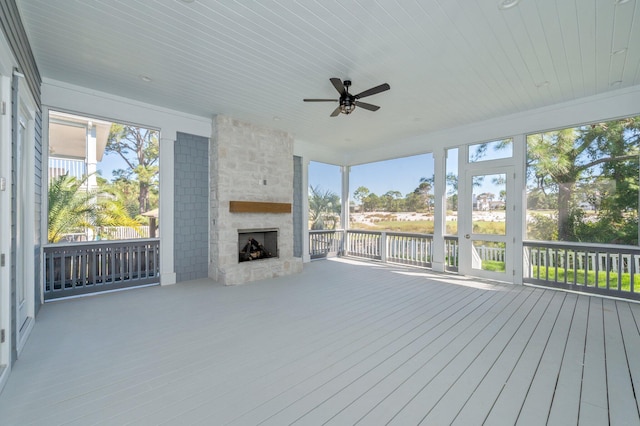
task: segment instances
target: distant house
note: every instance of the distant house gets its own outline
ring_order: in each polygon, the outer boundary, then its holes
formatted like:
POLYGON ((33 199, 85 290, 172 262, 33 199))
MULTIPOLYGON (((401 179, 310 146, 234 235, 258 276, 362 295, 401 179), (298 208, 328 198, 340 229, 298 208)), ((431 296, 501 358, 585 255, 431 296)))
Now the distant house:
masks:
POLYGON ((65 113, 50 111, 49 118, 49 145, 48 182, 62 175, 70 175, 82 180, 84 176, 88 176, 87 183, 90 189, 96 186, 96 179, 97 163, 102 160, 107 142, 112 122, 82 117, 65 113))

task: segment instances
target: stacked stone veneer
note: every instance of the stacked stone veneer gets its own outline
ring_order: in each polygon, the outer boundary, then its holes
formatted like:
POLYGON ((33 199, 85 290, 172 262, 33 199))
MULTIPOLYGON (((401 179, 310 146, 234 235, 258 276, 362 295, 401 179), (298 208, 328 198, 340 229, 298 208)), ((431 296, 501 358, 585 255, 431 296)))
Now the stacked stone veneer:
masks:
POLYGON ((245 201, 293 203, 293 138, 284 132, 255 125, 220 115, 213 118, 210 154, 211 226, 209 276, 222 284, 233 285, 300 272, 302 268, 302 258, 294 258, 293 216, 289 213, 229 213, 229 201, 245 201), (279 257, 248 262, 238 263, 238 230, 276 228, 279 232, 278 241, 279 257))

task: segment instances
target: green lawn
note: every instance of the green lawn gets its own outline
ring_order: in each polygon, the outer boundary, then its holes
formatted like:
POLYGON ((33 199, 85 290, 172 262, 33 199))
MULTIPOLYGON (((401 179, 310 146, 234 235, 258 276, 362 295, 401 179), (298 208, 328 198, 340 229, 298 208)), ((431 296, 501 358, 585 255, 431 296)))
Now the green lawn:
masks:
MULTIPOLYGON (((597 280, 595 271, 587 271, 586 276, 586 285, 592 287, 603 288, 607 288, 607 276, 606 272, 598 271, 597 280)), ((572 270, 567 271, 563 268, 555 268, 549 267, 548 272, 549 280, 554 280, 557 273, 557 282, 565 282, 565 274, 567 283, 573 283, 575 272, 572 270)), ((629 272, 621 275, 621 291, 630 291, 630 281, 631 277, 629 272)), ((618 274, 614 272, 609 272, 609 287, 617 290, 618 282, 618 274)), ((577 270, 576 283, 581 285, 585 285, 585 270, 577 270)), ((640 287, 640 274, 634 274, 634 293, 636 293, 640 287)), ((546 279, 547 269, 540 266, 540 279, 546 279)), ((532 272, 532 278, 537 278, 538 274, 538 267, 534 266, 532 272)))
POLYGON ((505 270, 505 263, 501 261, 483 260, 482 263, 482 270, 500 272, 504 272, 505 270))

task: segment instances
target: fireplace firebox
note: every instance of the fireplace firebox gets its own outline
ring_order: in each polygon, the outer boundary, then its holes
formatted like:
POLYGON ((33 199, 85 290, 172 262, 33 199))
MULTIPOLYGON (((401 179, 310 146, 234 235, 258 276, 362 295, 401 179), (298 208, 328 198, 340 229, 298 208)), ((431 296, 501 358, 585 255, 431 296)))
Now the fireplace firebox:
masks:
POLYGON ((238 244, 239 262, 252 261, 271 258, 279 258, 278 247, 278 229, 250 229, 248 230, 238 230, 238 244))

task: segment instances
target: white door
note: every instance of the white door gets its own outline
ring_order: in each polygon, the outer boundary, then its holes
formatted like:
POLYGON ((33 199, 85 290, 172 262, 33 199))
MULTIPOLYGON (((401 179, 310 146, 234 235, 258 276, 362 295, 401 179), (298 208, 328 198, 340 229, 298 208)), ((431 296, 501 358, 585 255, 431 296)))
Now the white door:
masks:
POLYGON ((467 169, 464 173, 460 195, 465 194, 459 204, 459 243, 460 247, 459 270, 461 274, 503 281, 512 281, 514 273, 514 242, 510 225, 514 223, 515 208, 514 177, 514 167, 483 168, 477 167, 467 169))
POLYGON ((27 216, 27 200, 28 164, 26 152, 27 148, 27 130, 25 121, 21 117, 18 124, 18 132, 16 152, 17 152, 17 189, 16 240, 16 291, 17 329, 20 331, 27 321, 28 313, 27 293, 26 282, 29 275, 26 271, 28 254, 27 251, 28 244, 26 231, 28 224, 24 222, 27 216))

